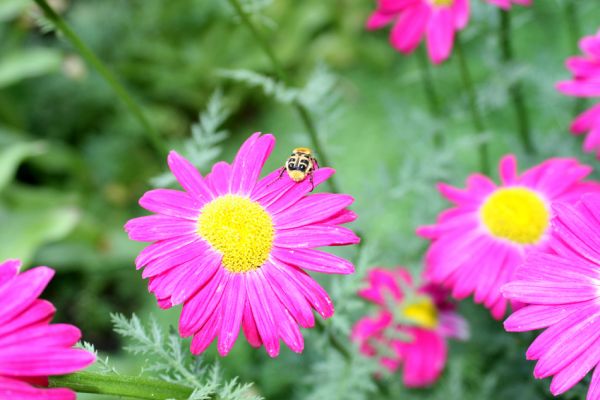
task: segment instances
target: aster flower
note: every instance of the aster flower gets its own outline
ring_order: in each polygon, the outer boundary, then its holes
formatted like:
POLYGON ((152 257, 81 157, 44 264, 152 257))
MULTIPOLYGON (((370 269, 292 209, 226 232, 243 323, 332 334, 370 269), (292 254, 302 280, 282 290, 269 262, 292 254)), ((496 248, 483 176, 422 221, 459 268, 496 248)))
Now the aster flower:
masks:
POLYGON ((512 5, 515 4, 523 6, 528 6, 532 5, 533 1, 534 0, 487 0, 487 2, 505 10, 507 10, 511 9, 512 5))
MULTIPOLYGON (((585 37, 579 43, 584 55, 572 57, 567 60, 566 65, 573 75, 573 79, 568 81, 559 82, 557 86, 558 90, 567 95, 579 97, 600 97, 600 30, 596 35, 585 37)), ((599 159, 600 157, 600 104, 597 104, 577 117, 571 125, 571 132, 576 135, 588 133, 583 145, 585 152, 596 152, 599 159)))
POLYGON ((0 398, 16 400, 69 400, 77 398, 75 393, 68 389, 48 389, 48 376, 72 373, 84 368, 94 362, 96 356, 84 350, 71 348, 81 337, 80 330, 69 324, 49 324, 56 310, 51 303, 38 298, 54 274, 52 269, 45 267, 37 267, 19 274, 20 260, 8 260, 0 264, 0 349, 0 398))
POLYGON ((372 30, 381 28, 390 23, 394 24, 390 36, 390 41, 393 47, 405 54, 410 54, 417 48, 423 36, 426 37, 427 47, 429 56, 433 63, 439 64, 448 58, 453 47, 455 32, 461 30, 466 26, 469 16, 469 0, 379 0, 377 10, 372 14, 367 22, 367 29, 372 30))
POLYGON ((430 385, 437 380, 444 368, 447 356, 446 338, 466 339, 469 335, 466 323, 454 310, 454 306, 447 299, 446 292, 435 285, 428 285, 415 288, 409 272, 401 266, 393 270, 374 268, 368 272, 368 287, 358 292, 359 296, 378 305, 378 314, 374 317, 364 317, 355 324, 352 331, 352 339, 359 343, 361 353, 371 357, 377 357, 381 365, 392 372, 402 368, 404 384, 409 387, 421 387, 430 385))
POLYGON ((329 167, 314 171, 312 183, 309 178, 297 183, 277 170, 259 180, 261 170, 275 143, 274 136, 255 133, 243 144, 231 165, 219 161, 205 178, 186 160, 174 151, 169 154, 168 165, 185 191, 162 189, 148 191, 140 200, 142 207, 157 214, 130 220, 125 227, 131 240, 154 243, 142 250, 136 260, 137 269, 144 268, 142 276, 149 279, 149 289, 157 298, 162 309, 183 303, 179 326, 182 337, 193 336, 191 351, 195 354, 202 352, 218 337, 217 349, 222 356, 228 354, 236 340, 241 326, 249 343, 255 347, 264 346, 271 357, 278 356, 281 338, 294 352, 302 352, 303 340, 298 325, 305 328, 314 326, 313 308, 325 319, 334 314, 333 304, 327 294, 304 270, 333 274, 350 274, 355 268, 349 261, 313 248, 326 246, 355 244, 360 240, 352 231, 339 225, 355 220, 356 215, 346 208, 354 201, 350 195, 325 193, 309 194, 312 189, 327 180, 335 171, 329 167))
POLYGON ((438 188, 442 195, 457 206, 441 213, 436 224, 417 228, 417 235, 433 240, 426 254, 425 276, 431 281, 450 288, 454 297, 461 300, 473 294, 476 303, 483 303, 496 319, 503 318, 508 301, 501 296, 500 287, 511 280, 516 268, 531 249, 542 248, 546 245, 553 203, 557 201, 574 202, 586 191, 598 191, 600 185, 581 181, 592 171, 591 167, 579 164, 575 159, 552 158, 519 175, 517 173, 516 157, 509 155, 500 160, 499 171, 501 184, 497 185, 486 176, 474 174, 467 178, 467 189, 460 189, 444 184, 439 184, 438 188))
POLYGON ((553 376, 550 389, 555 396, 566 392, 595 368, 587 396, 588 400, 600 399, 600 307, 600 196, 596 193, 584 195, 578 204, 559 203, 554 205, 555 217, 552 222, 551 236, 546 249, 529 253, 524 264, 517 269, 514 280, 503 287, 502 291, 507 298, 529 304, 511 315, 504 323, 506 331, 517 332, 544 329, 527 350, 526 358, 537 361, 533 374, 537 379, 553 376))

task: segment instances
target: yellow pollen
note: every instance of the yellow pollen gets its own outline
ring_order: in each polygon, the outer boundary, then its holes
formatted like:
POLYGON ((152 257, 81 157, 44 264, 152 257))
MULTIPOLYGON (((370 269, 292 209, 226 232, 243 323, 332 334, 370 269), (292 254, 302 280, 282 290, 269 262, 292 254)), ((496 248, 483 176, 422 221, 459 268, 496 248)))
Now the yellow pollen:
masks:
POLYGON ((539 241, 548 227, 550 219, 550 214, 544 202, 539 195, 529 189, 512 187, 499 189, 487 198, 480 210, 483 222, 492 235, 521 244, 533 244, 539 241))
POLYGON ((420 297, 414 301, 404 305, 401 311, 402 316, 419 327, 429 329, 433 329, 437 327, 438 323, 438 312, 436 307, 432 300, 428 297, 420 297))
POLYGON ((274 229, 272 219, 262 206, 248 198, 236 195, 226 195, 217 198, 204 206, 198 219, 198 234, 204 238, 212 247, 223 255, 222 263, 227 270, 234 273, 239 273, 251 271, 260 268, 267 259, 270 253, 274 238, 274 229))
POLYGON ((438 6, 452 6, 455 0, 432 0, 433 5, 438 6))

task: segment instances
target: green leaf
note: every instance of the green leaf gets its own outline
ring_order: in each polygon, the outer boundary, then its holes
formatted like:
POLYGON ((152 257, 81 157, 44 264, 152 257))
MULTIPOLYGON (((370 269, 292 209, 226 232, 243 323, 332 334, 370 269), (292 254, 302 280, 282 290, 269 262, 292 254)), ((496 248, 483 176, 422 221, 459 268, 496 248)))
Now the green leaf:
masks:
POLYGON ((34 48, 17 52, 3 56, 0 62, 0 89, 19 82, 25 79, 44 75, 55 71, 60 68, 62 61, 62 57, 60 51, 41 48, 34 48))
POLYGON ((73 229, 79 220, 80 216, 79 210, 73 207, 60 206, 43 209, 34 209, 0 210, 0 225, 5 229, 0 229, 0 260, 11 258, 20 258, 26 265, 39 246, 47 242, 61 239, 73 229))
POLYGON ((17 169, 20 164, 25 158, 43 153, 45 146, 43 142, 31 142, 27 143, 19 143, 9 146, 3 150, 0 151, 0 193, 6 185, 12 180, 17 169))

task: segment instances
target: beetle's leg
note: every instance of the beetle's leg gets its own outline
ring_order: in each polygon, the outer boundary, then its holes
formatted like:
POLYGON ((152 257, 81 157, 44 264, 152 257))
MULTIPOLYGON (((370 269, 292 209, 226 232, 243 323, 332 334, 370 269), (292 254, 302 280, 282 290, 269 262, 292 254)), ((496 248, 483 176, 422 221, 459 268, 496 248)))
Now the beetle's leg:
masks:
POLYGON ((314 187, 313 175, 312 171, 309 176, 309 180, 311 184, 311 191, 310 189, 311 193, 313 191, 315 186, 314 187))
POLYGON ((268 187, 276 182, 280 179, 281 179, 283 175, 287 168, 283 167, 281 168, 280 169, 280 173, 277 179, 274 180, 267 184, 267 188, 268 187))

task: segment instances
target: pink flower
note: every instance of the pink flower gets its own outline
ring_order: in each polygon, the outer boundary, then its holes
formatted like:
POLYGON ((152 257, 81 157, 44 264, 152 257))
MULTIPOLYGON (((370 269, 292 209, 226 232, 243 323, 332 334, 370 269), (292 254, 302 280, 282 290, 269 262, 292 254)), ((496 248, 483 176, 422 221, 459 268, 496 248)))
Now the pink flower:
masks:
POLYGON ((554 377, 549 388, 555 396, 566 392, 596 366, 587 396, 588 400, 600 400, 600 370, 597 366, 600 362, 600 196, 595 193, 584 195, 578 204, 559 203, 554 205, 555 217, 552 223, 551 237, 546 249, 530 253, 522 266, 518 268, 514 280, 502 288, 504 295, 510 299, 530 304, 512 314, 504 323, 506 331, 517 332, 545 329, 533 342, 525 354, 528 360, 538 360, 533 373, 536 378, 554 377))
POLYGON ((393 47, 405 54, 412 53, 418 46, 425 34, 429 56, 433 63, 438 64, 447 59, 452 51, 455 32, 464 28, 468 22, 469 14, 469 5, 468 0, 379 0, 377 9, 370 17, 367 23, 367 29, 372 30, 381 28, 391 22, 395 24, 391 31, 390 40, 393 47))
POLYGON ((488 3, 495 5, 503 9, 508 10, 511 8, 513 3, 516 4, 524 6, 528 6, 532 5, 533 1, 534 0, 487 0, 488 3))
POLYGON ((377 357, 381 365, 393 372, 402 367, 404 384, 409 387, 421 387, 429 385, 436 381, 443 370, 447 356, 446 338, 451 337, 465 339, 469 336, 466 323, 454 310, 454 306, 447 301, 446 292, 431 284, 415 289, 409 272, 400 266, 394 270, 375 268, 370 270, 368 275, 369 287, 358 292, 360 296, 378 305, 379 309, 377 316, 363 318, 356 323, 352 332, 352 339, 359 343, 361 352, 370 357, 377 357))
POLYGON ((214 165, 211 173, 204 177, 186 160, 175 152, 169 154, 168 165, 185 191, 162 189, 148 191, 140 200, 142 207, 158 214, 130 220, 124 227, 132 240, 154 243, 143 250, 136 259, 137 269, 144 267, 142 276, 149 279, 149 290, 155 294, 162 309, 183 303, 179 327, 181 336, 193 336, 191 351, 196 354, 204 351, 217 336, 220 355, 228 354, 235 342, 241 326, 251 346, 264 346, 271 357, 279 355, 280 338, 295 352, 303 351, 303 339, 298 326, 310 327, 314 325, 313 307, 324 319, 333 316, 334 308, 328 295, 304 270, 326 273, 353 274, 354 266, 346 260, 313 248, 326 246, 356 244, 360 239, 349 229, 339 226, 355 219, 356 215, 346 208, 354 201, 350 195, 325 193, 309 194, 313 188, 328 179, 335 171, 329 167, 315 170, 312 183, 309 178, 297 183, 277 170, 259 180, 261 170, 275 144, 274 136, 255 133, 243 144, 231 165, 221 161, 214 165))
POLYGON ((80 330, 69 324, 49 324, 56 310, 50 302, 37 299, 55 273, 52 269, 45 267, 37 267, 19 274, 20 260, 8 260, 0 264, 0 351, 0 399, 25 400, 43 399, 48 400, 68 400, 77 398, 75 393, 68 389, 45 389, 48 385, 48 376, 68 374, 84 368, 94 362, 95 356, 87 351, 71 348, 81 337, 80 330))
POLYGON ((436 224, 418 228, 417 233, 421 236, 433 240, 426 254, 426 277, 432 282, 440 284, 452 289, 452 295, 459 300, 474 294, 475 303, 482 303, 490 310, 494 318, 499 319, 505 314, 507 302, 501 295, 500 287, 511 280, 516 268, 531 249, 540 248, 546 245, 550 220, 552 215, 551 206, 555 201, 575 202, 585 191, 599 191, 600 185, 581 182, 591 172, 592 168, 578 163, 575 159, 550 159, 518 176, 516 158, 509 154, 500 161, 499 170, 501 184, 497 185, 486 176, 474 174, 467 178, 467 189, 460 189, 444 184, 439 184, 438 188, 441 194, 457 206, 441 213, 436 224))
MULTIPOLYGON (((585 55, 572 57, 567 60, 566 65, 573 75, 573 79, 569 81, 562 81, 557 84, 558 90, 567 95, 581 97, 600 97, 600 31, 594 36, 584 37, 580 42, 580 47, 585 55)), ((589 132, 584 142, 583 148, 587 152, 595 151, 600 159, 600 104, 598 104, 580 115, 574 120, 571 126, 571 132, 576 135, 589 132)))

